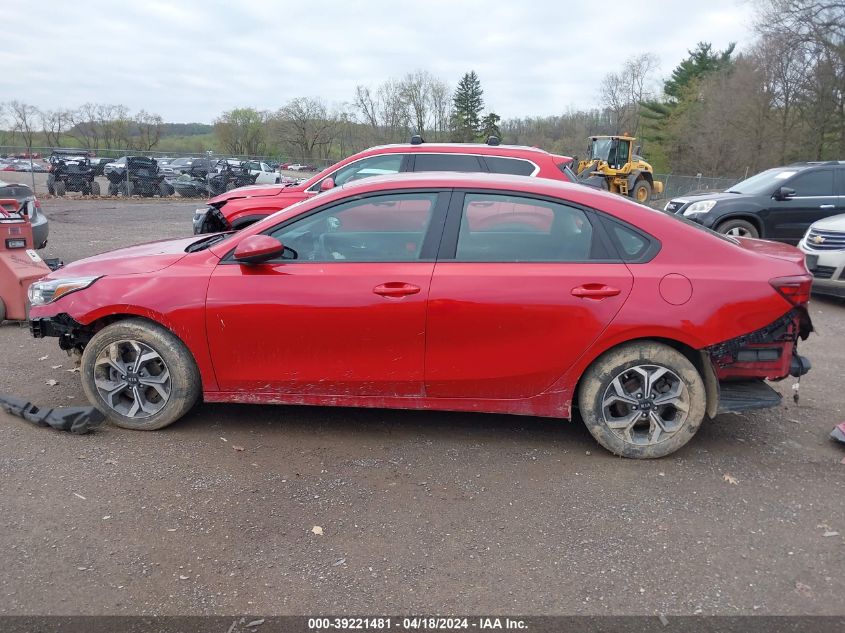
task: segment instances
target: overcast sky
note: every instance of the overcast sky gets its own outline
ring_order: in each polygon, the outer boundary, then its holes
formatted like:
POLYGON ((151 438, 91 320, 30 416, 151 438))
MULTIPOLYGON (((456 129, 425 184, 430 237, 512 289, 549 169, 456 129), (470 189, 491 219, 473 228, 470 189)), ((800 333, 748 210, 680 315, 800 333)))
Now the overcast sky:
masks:
POLYGON ((546 115, 596 104, 601 76, 620 67, 625 58, 645 52, 657 54, 665 76, 698 41, 708 41, 721 48, 736 40, 741 48, 749 43, 752 7, 741 0, 675 1, 637 0, 624 10, 621 3, 508 0, 337 0, 282 2, 270 0, 117 0, 95 3, 82 0, 0 0, 0 23, 4 28, 0 52, 0 101, 18 99, 46 109, 77 106, 87 101, 125 104, 134 112, 143 108, 174 122, 210 122, 221 112, 241 105, 273 110, 296 96, 322 96, 329 104, 352 101, 356 84, 373 85, 416 69, 427 70, 454 86, 464 72, 474 69, 481 79, 486 108, 503 116, 546 115))

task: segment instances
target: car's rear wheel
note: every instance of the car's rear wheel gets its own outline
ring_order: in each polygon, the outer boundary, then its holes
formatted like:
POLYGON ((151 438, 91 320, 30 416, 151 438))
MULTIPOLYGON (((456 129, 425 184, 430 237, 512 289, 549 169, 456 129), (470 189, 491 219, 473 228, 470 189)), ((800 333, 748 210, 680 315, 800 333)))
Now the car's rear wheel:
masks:
POLYGON ((101 192, 99 183, 95 181, 92 181, 90 187, 90 195, 99 197, 101 192))
POLYGON ((697 431, 703 421, 706 409, 706 396, 703 380, 695 367, 683 354, 664 344, 646 341, 626 344, 607 352, 593 363, 582 378, 578 401, 581 415, 589 431, 600 444, 615 454, 631 458, 658 458, 670 454, 687 443, 697 431))
POLYGON ((48 194, 51 195, 55 195, 55 179, 52 175, 52 174, 48 176, 47 180, 47 184, 48 194))
POLYGON ((81 368, 83 389, 88 399, 100 409, 110 421, 121 427, 136 430, 156 430, 175 422, 194 406, 201 394, 201 383, 196 363, 186 346, 172 333, 157 325, 140 319, 130 319, 107 326, 94 336, 84 350, 81 368))
POLYGON ((108 189, 108 194, 111 196, 117 196, 120 190, 119 186, 115 183, 109 182, 108 189))
POLYGON ((159 193, 160 197, 167 197, 171 195, 171 190, 169 185, 165 182, 161 182, 159 185, 159 193))
POLYGON ((63 181, 57 180, 54 185, 55 195, 61 197, 65 195, 66 191, 66 186, 63 181))
POLYGON ((717 232, 726 235, 737 237, 759 238, 759 233, 756 227, 751 223, 745 220, 736 219, 732 220, 728 220, 718 225, 716 229, 717 232))

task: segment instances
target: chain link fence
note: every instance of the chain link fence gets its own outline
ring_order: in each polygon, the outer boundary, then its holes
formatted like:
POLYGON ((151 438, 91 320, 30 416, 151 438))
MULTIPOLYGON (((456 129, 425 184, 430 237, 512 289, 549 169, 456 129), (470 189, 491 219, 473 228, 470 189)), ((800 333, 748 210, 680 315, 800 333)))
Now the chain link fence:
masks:
POLYGON ((660 174, 654 173, 654 179, 664 183, 664 191, 660 194, 654 194, 653 200, 669 200, 679 196, 716 191, 721 191, 729 189, 743 178, 717 177, 705 177, 700 174, 696 175, 660 174))

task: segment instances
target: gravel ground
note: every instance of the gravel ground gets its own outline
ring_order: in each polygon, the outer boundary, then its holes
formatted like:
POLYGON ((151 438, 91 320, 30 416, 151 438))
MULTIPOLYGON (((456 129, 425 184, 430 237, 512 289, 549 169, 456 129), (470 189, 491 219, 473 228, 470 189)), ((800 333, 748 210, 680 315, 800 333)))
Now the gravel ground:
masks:
MULTIPOLYGON (((832 426, 845 419, 842 369, 845 365, 845 303, 814 299, 811 312, 819 332, 801 347, 815 367, 802 382, 800 405, 791 402, 791 379, 780 385, 785 405, 768 412, 721 416, 705 424, 689 445, 663 461, 637 462, 615 458, 597 446, 581 425, 559 421, 496 415, 208 404, 165 431, 144 434, 110 427, 79 437, 34 427, 0 412, 0 614, 463 613, 573 614, 845 614, 845 524, 843 447, 827 439, 832 426)), ((44 200, 52 225, 47 255, 70 261, 127 244, 188 234, 194 203, 109 200, 44 200)), ((18 324, 0 327, 0 389, 48 406, 84 403, 78 376, 53 339, 35 340, 18 324)))

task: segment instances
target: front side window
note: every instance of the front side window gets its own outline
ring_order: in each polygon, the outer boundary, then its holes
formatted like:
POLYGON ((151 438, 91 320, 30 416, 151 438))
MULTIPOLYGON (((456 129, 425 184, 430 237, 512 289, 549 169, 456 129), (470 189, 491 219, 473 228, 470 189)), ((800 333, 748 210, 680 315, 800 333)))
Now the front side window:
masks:
POLYGON ((811 171, 799 174, 787 182, 785 186, 795 190, 794 197, 812 197, 833 196, 834 187, 833 182, 833 170, 828 169, 822 170, 811 171))
POLYGON ((415 172, 445 171, 450 172, 481 172, 485 171, 480 162, 477 156, 462 154, 440 154, 420 153, 415 156, 414 167, 415 172))
POLYGON ((417 260, 434 210, 437 197, 437 193, 404 193, 369 197, 332 206, 270 233, 285 246, 285 259, 319 262, 339 261, 362 262, 407 262, 417 260))
POLYGON ((472 193, 465 196, 462 220, 458 236, 456 255, 456 261, 527 262, 572 262, 589 260, 592 251, 593 229, 585 213, 579 209, 564 204, 524 197, 498 194, 480 194, 472 193))
POLYGON ((395 174, 400 172, 404 155, 400 154, 387 154, 389 155, 374 156, 351 163, 339 169, 331 176, 334 180, 335 185, 340 186, 348 182, 374 176, 383 175, 395 174))

